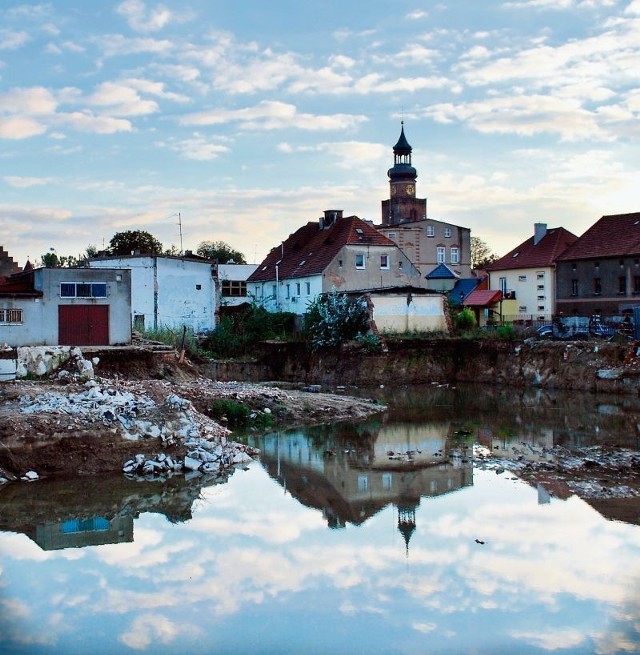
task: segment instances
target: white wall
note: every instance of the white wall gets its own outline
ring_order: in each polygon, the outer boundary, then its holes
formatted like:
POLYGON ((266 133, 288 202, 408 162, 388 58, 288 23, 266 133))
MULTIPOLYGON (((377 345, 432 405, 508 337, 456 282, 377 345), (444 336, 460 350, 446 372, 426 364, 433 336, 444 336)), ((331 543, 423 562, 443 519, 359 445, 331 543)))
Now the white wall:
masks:
POLYGON ((247 278, 257 269, 257 264, 220 264, 217 266, 220 298, 219 303, 222 306, 232 306, 241 304, 252 301, 249 290, 249 285, 247 285, 247 296, 224 296, 222 288, 225 281, 246 282, 247 278))
POLYGON ((262 305, 269 311, 277 311, 277 305, 280 311, 291 312, 300 315, 306 313, 308 306, 317 296, 323 292, 322 285, 322 275, 316 275, 298 278, 289 278, 283 281, 279 280, 277 286, 275 280, 248 284, 248 293, 257 303, 262 305), (300 287, 300 294, 298 294, 298 283, 300 287), (309 293, 307 293, 307 283, 309 287, 309 293), (289 288, 287 293, 287 284, 289 288))
POLYGON ((503 302, 503 315, 547 315, 555 313, 555 267, 538 267, 489 272, 489 289, 494 290, 501 290, 500 278, 506 277, 506 287, 508 291, 514 291, 516 296, 515 301, 508 300, 503 302), (538 285, 545 288, 538 290, 538 285), (521 311, 525 306, 527 310, 521 311), (544 295, 544 299, 538 298, 544 295))
POLYGON ((83 268, 41 268, 34 271, 34 287, 44 294, 39 298, 0 298, 0 307, 23 309, 23 322, 19 325, 10 325, 0 324, 0 343, 6 343, 12 346, 58 346, 58 314, 60 305, 109 305, 109 345, 127 344, 131 342, 131 327, 129 318, 130 306, 130 273, 123 269, 114 269, 94 271, 83 268), (60 298, 60 286, 61 282, 107 283, 107 298, 60 298))
POLYGON ((374 307, 373 317, 379 332, 405 333, 410 332, 447 331, 444 295, 423 295, 402 293, 378 295, 372 292, 370 296, 374 307))
POLYGON ((131 318, 133 325, 139 327, 144 316, 144 329, 159 329, 163 327, 178 329, 185 325, 196 333, 215 330, 216 287, 211 263, 181 257, 141 255, 139 256, 112 257, 89 260, 90 268, 101 268, 115 266, 131 270, 131 318))

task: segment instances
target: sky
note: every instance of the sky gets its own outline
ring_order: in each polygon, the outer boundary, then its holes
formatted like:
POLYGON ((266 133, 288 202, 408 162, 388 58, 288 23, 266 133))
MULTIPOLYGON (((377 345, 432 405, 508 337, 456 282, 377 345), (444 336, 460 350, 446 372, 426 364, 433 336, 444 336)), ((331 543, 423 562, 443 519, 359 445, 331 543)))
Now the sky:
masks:
POLYGON ((107 247, 115 232, 146 229, 166 247, 196 250, 201 241, 225 241, 255 263, 302 225, 333 209, 381 223, 381 201, 389 196, 387 170, 393 163, 393 149, 403 122, 418 174, 416 195, 427 199, 427 217, 467 227, 501 256, 532 235, 536 221, 581 234, 602 215, 640 211, 640 0, 421 0, 270 0, 164 0, 13 2, 0 2, 0 245, 21 265, 53 250, 59 255, 80 255, 88 246, 107 247))

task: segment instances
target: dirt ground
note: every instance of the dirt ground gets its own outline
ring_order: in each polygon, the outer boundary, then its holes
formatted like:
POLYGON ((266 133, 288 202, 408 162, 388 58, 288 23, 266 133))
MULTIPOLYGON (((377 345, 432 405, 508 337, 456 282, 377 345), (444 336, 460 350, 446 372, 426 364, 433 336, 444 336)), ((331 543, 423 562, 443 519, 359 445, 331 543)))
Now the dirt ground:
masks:
MULTIPOLYGON (((105 420, 105 409, 102 402, 95 402, 95 411, 81 414, 73 411, 79 402, 63 406, 62 402, 87 393, 87 383, 71 376, 61 380, 52 375, 50 379, 3 382, 0 386, 0 476, 11 479, 23 476, 28 470, 36 471, 40 477, 55 474, 91 474, 121 470, 123 463, 139 453, 151 456, 161 450, 172 457, 182 458, 188 449, 179 442, 168 444, 156 437, 131 440, 119 420, 105 420), (25 413, 25 405, 44 399, 36 411, 25 413)), ((190 362, 178 363, 175 356, 127 356, 120 352, 112 362, 102 360, 96 371, 96 388, 138 399, 148 398, 159 406, 143 416, 139 407, 130 408, 130 413, 159 426, 170 420, 171 411, 162 404, 173 394, 192 403, 198 424, 205 424, 209 432, 234 438, 223 417, 211 417, 210 409, 213 399, 228 399, 249 408, 260 429, 364 418, 385 409, 378 402, 339 395, 232 382, 220 383, 200 376, 198 366, 190 362)))

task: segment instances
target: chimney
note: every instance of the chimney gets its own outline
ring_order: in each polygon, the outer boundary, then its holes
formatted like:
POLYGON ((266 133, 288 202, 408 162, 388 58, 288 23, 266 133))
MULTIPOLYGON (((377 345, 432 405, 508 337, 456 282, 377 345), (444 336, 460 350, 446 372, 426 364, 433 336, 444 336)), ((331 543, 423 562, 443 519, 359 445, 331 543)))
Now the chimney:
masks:
POLYGON ((536 245, 543 239, 546 234, 547 230, 547 223, 534 223, 534 245, 536 245))
POLYGON ((320 229, 322 230, 326 229, 332 225, 337 219, 342 218, 343 210, 324 210, 324 216, 320 220, 320 229))

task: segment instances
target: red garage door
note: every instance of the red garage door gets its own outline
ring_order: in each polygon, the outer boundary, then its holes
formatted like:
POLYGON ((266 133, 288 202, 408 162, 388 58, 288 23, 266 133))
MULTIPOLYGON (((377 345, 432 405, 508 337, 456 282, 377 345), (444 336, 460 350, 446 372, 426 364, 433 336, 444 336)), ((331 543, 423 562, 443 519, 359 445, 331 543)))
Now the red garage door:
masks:
POLYGON ((59 340, 59 345, 75 345, 79 346, 98 345, 109 345, 109 307, 105 305, 61 305, 59 309, 59 340))

